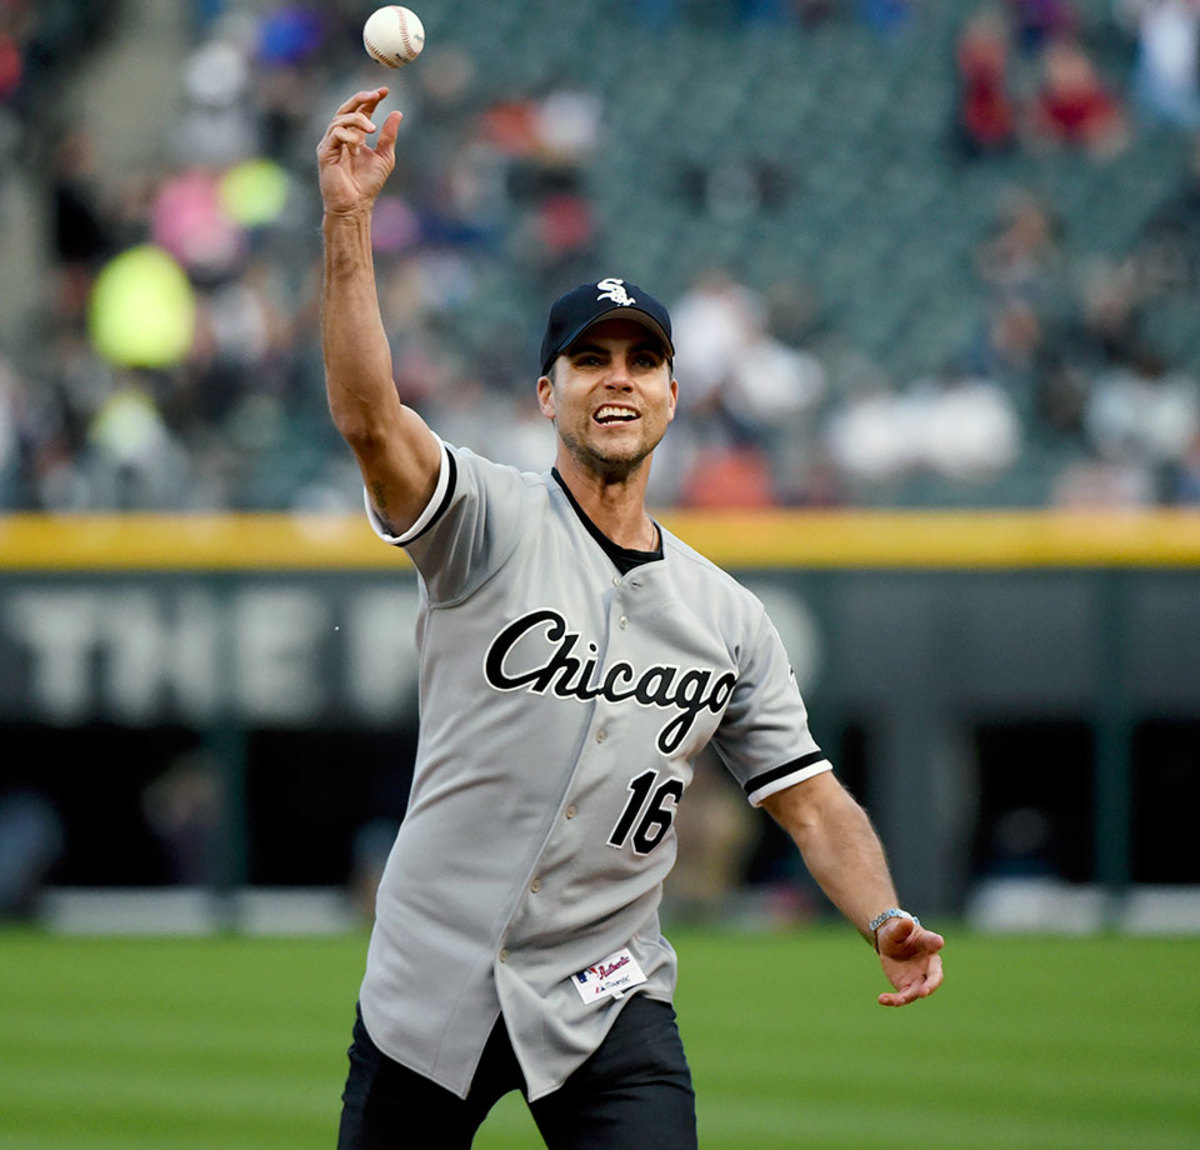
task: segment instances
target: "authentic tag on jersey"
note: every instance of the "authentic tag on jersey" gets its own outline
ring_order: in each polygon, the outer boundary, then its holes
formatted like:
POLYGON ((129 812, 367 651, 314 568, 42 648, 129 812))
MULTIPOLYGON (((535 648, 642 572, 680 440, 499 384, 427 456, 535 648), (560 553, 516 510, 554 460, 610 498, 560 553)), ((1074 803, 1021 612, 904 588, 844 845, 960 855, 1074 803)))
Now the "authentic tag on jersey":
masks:
POLYGON ((592 1003, 610 996, 620 997, 628 990, 647 981, 647 977, 628 948, 623 948, 571 977, 584 1003, 592 1003))

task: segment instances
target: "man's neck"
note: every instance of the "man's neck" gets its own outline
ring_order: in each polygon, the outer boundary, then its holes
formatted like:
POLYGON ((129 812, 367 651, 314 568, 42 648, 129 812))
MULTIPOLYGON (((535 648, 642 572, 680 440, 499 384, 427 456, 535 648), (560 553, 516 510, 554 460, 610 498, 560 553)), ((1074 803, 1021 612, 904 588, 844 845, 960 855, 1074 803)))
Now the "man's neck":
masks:
POLYGON ((645 494, 649 473, 649 459, 628 476, 620 480, 609 479, 580 467, 569 453, 560 451, 555 463, 559 475, 579 506, 601 532, 620 547, 642 551, 654 551, 658 545, 657 529, 645 508, 645 494))

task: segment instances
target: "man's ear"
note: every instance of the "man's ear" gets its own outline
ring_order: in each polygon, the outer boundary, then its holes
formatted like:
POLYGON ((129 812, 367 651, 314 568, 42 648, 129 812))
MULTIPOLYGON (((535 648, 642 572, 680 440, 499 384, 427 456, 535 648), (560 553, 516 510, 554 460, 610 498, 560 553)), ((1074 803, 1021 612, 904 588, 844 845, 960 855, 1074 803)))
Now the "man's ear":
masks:
POLYGON ((539 406, 543 415, 548 419, 553 420, 556 415, 556 409, 553 379, 546 375, 542 375, 537 382, 537 391, 539 406))

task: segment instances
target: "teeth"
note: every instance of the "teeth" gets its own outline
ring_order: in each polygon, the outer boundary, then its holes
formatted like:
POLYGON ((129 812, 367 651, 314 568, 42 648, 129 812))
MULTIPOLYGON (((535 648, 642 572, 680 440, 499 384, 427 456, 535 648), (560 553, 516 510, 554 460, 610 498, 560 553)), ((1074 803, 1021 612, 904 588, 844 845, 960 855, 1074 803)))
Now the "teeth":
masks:
POLYGON ((595 418, 599 421, 619 420, 630 421, 637 418, 637 413, 629 409, 613 406, 607 406, 600 409, 596 414, 595 418))

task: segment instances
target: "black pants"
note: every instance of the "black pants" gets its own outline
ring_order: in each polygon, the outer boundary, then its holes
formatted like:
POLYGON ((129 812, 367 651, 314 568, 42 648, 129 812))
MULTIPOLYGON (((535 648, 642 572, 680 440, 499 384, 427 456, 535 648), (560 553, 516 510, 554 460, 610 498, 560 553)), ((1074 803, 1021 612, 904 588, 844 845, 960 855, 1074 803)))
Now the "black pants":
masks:
MULTIPOLYGON (((550 1150, 694 1150, 697 1144, 694 1093, 672 1006, 637 995, 625 1005, 604 1042, 560 1089, 530 1104, 531 1113, 550 1150)), ((384 1056, 367 1034, 360 1015, 355 1024, 337 1150, 466 1150, 494 1103, 511 1090, 526 1091, 523 1078, 501 1017, 490 1037, 466 1100, 384 1056)))

